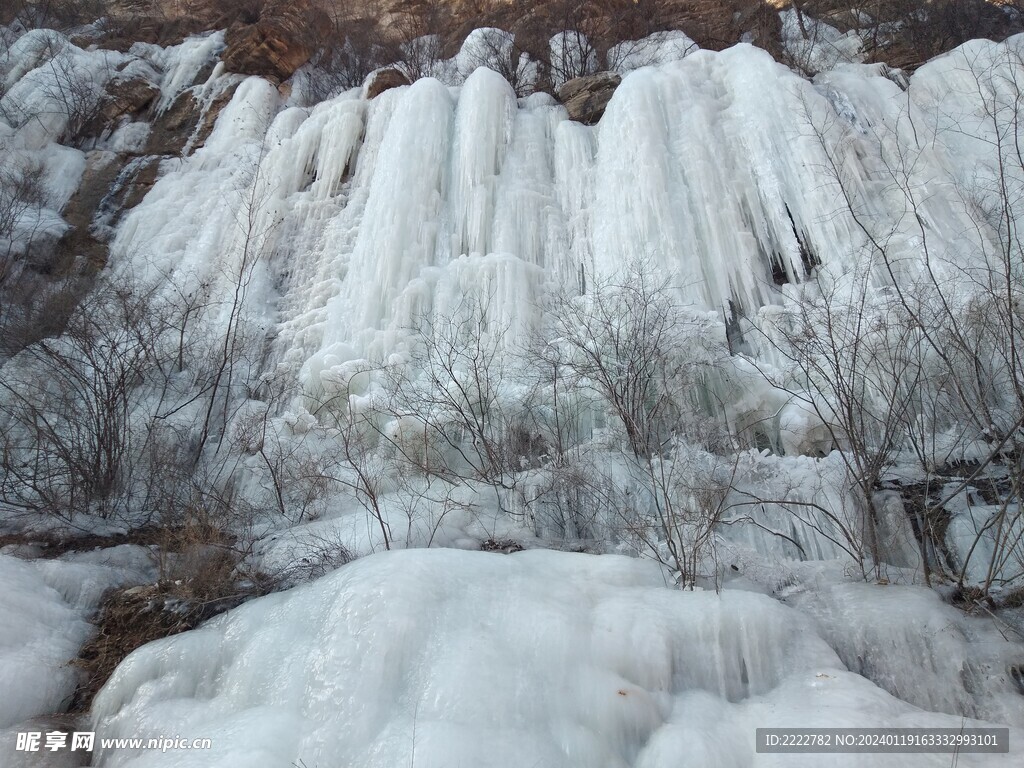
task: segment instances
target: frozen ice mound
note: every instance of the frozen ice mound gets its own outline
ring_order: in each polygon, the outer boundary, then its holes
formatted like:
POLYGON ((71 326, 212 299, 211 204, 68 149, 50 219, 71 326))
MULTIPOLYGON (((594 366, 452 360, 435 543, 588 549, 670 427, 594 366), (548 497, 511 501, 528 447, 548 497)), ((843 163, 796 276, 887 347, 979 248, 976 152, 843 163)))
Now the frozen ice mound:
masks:
POLYGON ((796 596, 795 601, 800 610, 818 618, 821 635, 832 645, 846 665, 902 699, 926 709, 1024 725, 1024 698, 1018 682, 1013 679, 1024 666, 1024 653, 1013 634, 986 617, 971 617, 944 603, 935 591, 922 587, 849 583, 833 585, 796 596))
POLYGON ((93 631, 86 619, 94 612, 107 589, 127 583, 143 581, 149 576, 138 547, 124 546, 109 550, 106 554, 82 553, 61 559, 27 561, 0 553, 0 678, 3 682, 3 694, 0 698, 0 730, 40 714, 60 712, 67 706, 78 682, 78 673, 70 664, 93 631))
MULTIPOLYGON (((175 736, 212 739, 212 750, 147 751, 109 750, 98 755, 99 766, 283 766, 389 768, 397 765, 526 767, 672 766, 818 765, 821 755, 755 755, 756 726, 960 726, 962 718, 918 710, 847 670, 804 615, 765 596, 744 592, 683 592, 667 588, 658 566, 626 557, 531 551, 508 556, 452 550, 408 550, 367 556, 311 584, 254 601, 195 630, 142 647, 125 660, 95 700, 93 712, 98 738, 175 736)), ((948 755, 872 755, 872 765, 948 765, 948 755)), ((961 756, 959 765, 1010 764, 1017 756, 961 756)), ((863 765, 863 755, 834 755, 830 763, 863 765)))
POLYGON ((77 655, 78 650, 88 637, 91 629, 78 611, 64 599, 58 590, 46 583, 44 573, 34 565, 9 556, 0 555, 0 616, 5 617, 0 627, 0 677, 4 682, 5 693, 0 703, 0 728, 6 727, 43 712, 57 711, 74 690, 76 676, 73 669, 67 668, 66 663, 77 655))

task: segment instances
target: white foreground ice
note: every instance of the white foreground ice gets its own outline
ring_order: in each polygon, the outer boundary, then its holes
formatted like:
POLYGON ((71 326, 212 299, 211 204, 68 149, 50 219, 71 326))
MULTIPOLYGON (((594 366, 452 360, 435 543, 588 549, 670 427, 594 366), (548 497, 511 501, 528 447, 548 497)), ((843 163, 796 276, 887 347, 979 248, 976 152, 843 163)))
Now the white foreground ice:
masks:
POLYGON ((4 689, 0 701, 0 731, 34 716, 64 711, 69 703, 80 675, 71 662, 95 629, 88 621, 98 606, 104 590, 117 586, 151 580, 152 574, 147 552, 140 547, 122 546, 99 553, 84 553, 51 560, 40 559, 28 561, 0 553, 0 644, 0 680, 4 689))
MULTIPOLYGON (((137 751, 112 748, 98 757, 98 766, 263 767, 294 765, 367 768, 472 766, 482 768, 652 768, 822 765, 822 755, 756 755, 755 727, 961 727, 962 717, 925 711, 900 700, 846 668, 807 616, 766 596, 741 591, 685 592, 667 588, 657 566, 630 558, 533 551, 508 556, 450 550, 417 550, 375 555, 355 562, 312 584, 252 602, 194 631, 142 647, 122 663, 94 703, 94 717, 99 738, 175 736, 212 739, 212 750, 137 751)), ((950 755, 828 755, 830 766, 949 766, 950 755)), ((1012 755, 960 755, 958 765, 1019 765, 1023 734, 1015 728, 1012 755)))

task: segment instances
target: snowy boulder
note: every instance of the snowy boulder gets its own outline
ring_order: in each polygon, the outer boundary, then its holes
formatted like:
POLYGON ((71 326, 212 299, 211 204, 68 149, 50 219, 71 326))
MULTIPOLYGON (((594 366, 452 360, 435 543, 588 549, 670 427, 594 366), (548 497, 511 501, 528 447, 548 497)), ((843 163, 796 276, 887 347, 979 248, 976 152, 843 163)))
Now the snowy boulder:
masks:
POLYGON ((410 464, 409 469, 423 468, 433 466, 439 466, 444 461, 444 450, 448 442, 439 427, 415 415, 407 414, 393 419, 385 425, 384 434, 389 445, 394 446, 400 457, 410 464))
POLYGON ((609 72, 598 73, 598 74, 575 78, 568 81, 559 87, 557 93, 560 100, 566 108, 571 120, 591 125, 599 121, 622 79, 620 75, 609 72))
POLYGON ((317 419, 304 407, 300 407, 294 411, 288 411, 281 417, 287 426, 288 425, 294 434, 299 435, 306 434, 317 425, 317 419))
POLYGON ((825 456, 835 448, 833 432, 810 403, 798 400, 792 400, 783 407, 779 415, 779 440, 785 455, 825 456))
POLYGON ((326 397, 330 400, 339 397, 345 397, 365 394, 370 384, 370 372, 372 365, 369 361, 361 360, 351 360, 320 370, 320 382, 326 397))

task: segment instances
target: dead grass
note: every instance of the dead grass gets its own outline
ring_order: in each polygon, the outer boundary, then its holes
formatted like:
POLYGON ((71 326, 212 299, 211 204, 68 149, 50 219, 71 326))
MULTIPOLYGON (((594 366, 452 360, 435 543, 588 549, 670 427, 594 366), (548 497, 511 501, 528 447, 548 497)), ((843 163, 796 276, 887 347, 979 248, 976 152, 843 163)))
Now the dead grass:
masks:
POLYGON ((180 600, 171 586, 160 584, 113 591, 105 595, 98 619, 96 636, 83 647, 73 664, 83 671, 83 678, 74 695, 71 705, 71 712, 83 712, 88 710, 95 695, 109 678, 118 664, 134 650, 149 642, 194 628, 207 617, 202 605, 180 600))
POLYGON ((261 590, 251 587, 240 587, 233 578, 211 579, 207 577, 186 580, 162 581, 157 584, 112 590, 104 598, 96 621, 97 633, 82 649, 73 664, 82 671, 83 677, 72 699, 70 712, 84 712, 88 710, 94 697, 111 676, 118 665, 134 650, 153 641, 187 631, 259 594, 261 590))
POLYGON ((1024 587, 1018 587, 1007 591, 1001 594, 998 598, 998 604, 1000 609, 1012 609, 1024 607, 1024 587))
POLYGON ((103 598, 95 622, 97 632, 72 663, 82 671, 82 680, 74 694, 70 708, 71 713, 87 712, 94 697, 116 668, 132 651, 150 642, 196 628, 209 619, 273 589, 273 580, 252 574, 240 575, 237 568, 243 557, 236 547, 234 538, 215 528, 196 525, 151 530, 124 536, 122 543, 155 543, 162 578, 155 584, 110 590, 103 598))
POLYGON ((948 602, 968 614, 987 613, 997 608, 995 601, 987 592, 978 586, 970 585, 964 585, 955 587, 948 597, 948 602))

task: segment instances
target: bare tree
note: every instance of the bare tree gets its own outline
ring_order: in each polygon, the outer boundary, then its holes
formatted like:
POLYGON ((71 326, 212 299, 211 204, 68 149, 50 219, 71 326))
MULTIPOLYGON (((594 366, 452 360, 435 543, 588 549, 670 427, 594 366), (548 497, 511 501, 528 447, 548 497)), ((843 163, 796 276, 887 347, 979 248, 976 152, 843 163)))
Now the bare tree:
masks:
POLYGON ((109 0, 13 0, 0 16, 0 23, 6 24, 15 20, 27 28, 50 28, 64 30, 100 19, 108 9, 109 0))
POLYGON ((505 389, 510 379, 508 363, 502 355, 508 329, 490 319, 490 301, 465 298, 442 318, 424 317, 418 324, 414 349, 408 363, 390 371, 389 389, 395 394, 390 410, 394 417, 411 419, 415 430, 427 444, 421 458, 424 472, 485 481, 500 487, 507 487, 513 480, 516 458, 508 454, 507 446, 513 435, 514 417, 505 389))
POLYGON ((463 64, 463 70, 460 74, 468 76, 475 68, 484 67, 491 69, 504 77, 519 97, 531 95, 537 87, 539 74, 537 62, 532 61, 527 52, 520 49, 516 44, 514 35, 495 28, 474 29, 467 41, 472 43, 472 54, 463 64))
POLYGON ((398 43, 387 36, 382 28, 383 9, 370 7, 362 17, 353 17, 347 7, 330 5, 325 9, 331 24, 319 35, 317 52, 311 60, 312 67, 307 77, 307 98, 310 103, 316 103, 351 88, 359 87, 374 70, 395 64, 403 58, 398 43))
POLYGON ((141 388, 154 368, 158 340, 165 330, 166 308, 158 312, 149 295, 136 295, 128 287, 102 284, 93 291, 87 303, 77 309, 59 337, 43 339, 27 347, 4 366, 0 380, 0 417, 4 419, 2 493, 5 501, 15 507, 48 512, 69 518, 79 512, 92 511, 107 517, 119 511, 120 495, 129 485, 128 471, 134 456, 136 437, 131 422, 141 396, 141 388))
POLYGON ((1014 46, 1006 46, 992 59, 961 52, 961 73, 978 87, 973 99, 960 93, 922 118, 910 96, 905 112, 871 138, 878 149, 876 187, 887 202, 883 208, 866 204, 860 184, 849 175, 844 157, 859 138, 837 120, 810 125, 826 160, 822 171, 836 189, 840 215, 848 217, 863 238, 857 271, 845 274, 821 268, 794 296, 783 325, 762 326, 763 339, 789 362, 789 380, 770 377, 824 425, 845 462, 864 506, 865 542, 877 570, 883 547, 877 536, 879 517, 876 500, 890 467, 900 457, 915 456, 924 477, 922 497, 909 500, 926 578, 947 572, 963 587, 981 557, 987 561, 979 587, 984 594, 1010 576, 1006 566, 1020 557, 1020 453, 1024 438, 1024 341, 1018 293, 1024 275, 1017 226, 1024 170, 1015 133, 1023 104, 1024 63, 1014 46), (962 230, 939 238, 932 222, 947 214, 934 211, 932 182, 918 173, 924 156, 966 138, 979 153, 970 184, 954 179, 943 185, 962 230), (949 506, 982 488, 990 488, 983 517, 968 509, 954 513, 954 527, 968 520, 971 544, 951 546, 949 506))
POLYGON ((590 386, 599 394, 623 430, 631 450, 637 457, 650 457, 660 452, 674 432, 685 428, 685 419, 698 411, 703 375, 714 367, 719 351, 706 330, 707 317, 687 312, 673 300, 669 283, 657 280, 648 264, 633 264, 622 281, 604 281, 590 286, 585 296, 556 295, 548 312, 552 319, 551 338, 566 349, 565 370, 590 386))
POLYGON ((566 504, 566 518, 578 532, 593 527, 593 521, 580 522, 573 496, 581 496, 595 506, 614 510, 612 525, 639 550, 669 565, 683 585, 692 586, 713 559, 716 530, 726 506, 736 462, 721 457, 732 445, 723 430, 707 383, 726 356, 724 331, 707 317, 680 306, 669 283, 655 279, 649 263, 631 264, 619 280, 595 281, 581 297, 557 293, 545 307, 550 323, 543 338, 533 344, 533 354, 551 374, 549 418, 552 424, 550 443, 560 455, 549 461, 553 483, 545 493, 566 504), (622 453, 609 446, 617 458, 603 471, 592 450, 581 466, 579 450, 571 445, 579 439, 580 404, 584 404, 600 424, 604 412, 621 437, 622 453), (568 409, 560 392, 591 391, 591 395, 568 409))
MULTIPOLYGON (((32 251, 39 228, 40 213, 45 206, 45 191, 43 187, 43 169, 40 163, 24 162, 12 162, 0 171, 0 323, 6 328, 10 319, 7 304, 8 294, 13 298, 17 293, 12 284, 17 283, 23 269, 25 256, 32 251)), ((0 143, 0 152, 4 152, 11 161, 17 157, 0 143)))
POLYGON ((259 265, 272 246, 279 229, 280 220, 268 214, 267 204, 271 193, 271 182, 266 176, 263 167, 267 146, 261 143, 251 171, 240 182, 235 253, 230 263, 231 273, 225 276, 229 279, 230 294, 226 303, 227 317, 221 337, 216 341, 213 356, 214 364, 205 374, 200 390, 205 401, 205 414, 200 428, 196 451, 197 462, 208 441, 213 440, 219 447, 232 415, 232 407, 238 396, 237 387, 245 389, 256 378, 255 371, 258 341, 250 337, 245 318, 249 288, 259 265))
POLYGON ((408 0, 397 12, 393 27, 398 43, 399 58, 396 63, 400 71, 411 81, 437 75, 437 66, 445 57, 447 38, 454 25, 454 19, 451 7, 440 0, 408 0))

